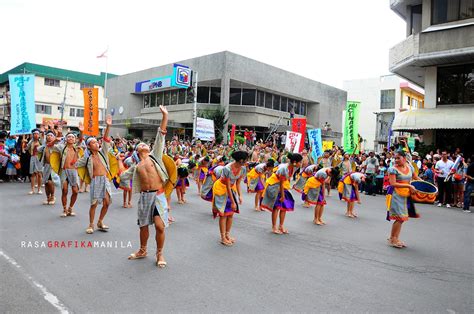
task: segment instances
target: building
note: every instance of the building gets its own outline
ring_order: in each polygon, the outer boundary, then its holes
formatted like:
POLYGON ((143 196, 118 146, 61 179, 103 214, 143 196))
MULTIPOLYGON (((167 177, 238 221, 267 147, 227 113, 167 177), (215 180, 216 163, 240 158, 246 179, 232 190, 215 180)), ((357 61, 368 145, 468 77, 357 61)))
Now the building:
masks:
MULTIPOLYGON (((49 120, 59 120, 61 116, 61 110, 62 104, 65 100, 64 120, 71 129, 77 129, 78 124, 83 121, 84 109, 84 101, 82 88, 88 88, 95 87, 99 89, 99 119, 101 120, 105 111, 104 100, 103 101, 104 90, 105 72, 98 75, 91 74, 29 63, 24 63, 0 75, 0 128, 9 129, 10 115, 9 83, 8 78, 8 74, 35 74, 35 88, 36 122, 37 126, 49 120)), ((109 78, 116 75, 108 74, 109 78)))
MULTIPOLYGON (((332 131, 324 131, 323 136, 340 144, 342 135, 341 116, 346 103, 346 92, 269 65, 226 51, 186 60, 175 62, 193 69, 193 82, 198 76, 197 89, 197 110, 212 110, 223 107, 228 116, 228 124, 235 124, 238 130, 248 129, 255 130, 259 138, 264 138, 273 130, 280 132, 288 129, 288 123, 290 116, 307 118, 307 128, 322 128, 327 121, 331 126, 332 131)), ((170 134, 180 134, 189 138, 192 136, 193 122, 193 104, 194 98, 193 89, 170 87, 168 83, 154 78, 169 77, 173 71, 173 63, 116 77, 107 80, 109 109, 114 113, 114 127, 120 127, 112 132, 128 133, 148 140, 155 135, 161 116, 158 105, 168 105, 170 134), (155 83, 151 91, 149 85, 155 83), (142 90, 143 83, 147 87, 142 90)), ((223 129, 223 134, 227 134, 228 126, 223 129)))
POLYGON ((396 117, 393 124, 393 130, 418 132, 425 145, 434 145, 434 147, 452 150, 458 146, 466 153, 474 153, 472 142, 474 137, 474 0, 390 0, 390 6, 393 11, 406 21, 406 39, 389 50, 389 65, 390 71, 402 77, 423 87, 425 91, 425 103, 422 109, 405 112, 396 117))
MULTIPOLYGON (((379 77, 365 79, 349 80, 343 82, 343 89, 347 91, 348 100, 361 102, 359 118, 359 133, 363 140, 360 149, 367 150, 382 151, 388 144, 390 126, 395 117, 402 112, 423 108, 424 104, 424 91, 419 87, 395 75, 387 75, 379 77)), ((392 140, 395 136, 403 134, 393 134, 392 140)))

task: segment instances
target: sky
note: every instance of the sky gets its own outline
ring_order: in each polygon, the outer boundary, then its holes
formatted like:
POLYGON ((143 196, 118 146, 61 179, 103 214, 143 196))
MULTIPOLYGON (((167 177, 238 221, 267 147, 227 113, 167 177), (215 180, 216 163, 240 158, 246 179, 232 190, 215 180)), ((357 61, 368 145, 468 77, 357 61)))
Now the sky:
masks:
POLYGON ((236 1, 214 0, 129 1, 87 0, 80 1, 32 0, 0 0, 0 9, 3 25, 2 39, 3 47, 0 52, 0 74, 24 62, 28 62, 95 74, 105 71, 105 60, 95 58, 108 48, 108 73, 124 74, 182 60, 226 50, 278 67, 326 84, 341 88, 344 80, 367 78, 388 74, 389 49, 405 38, 405 22, 389 8, 389 0, 285 0, 240 0, 236 1))

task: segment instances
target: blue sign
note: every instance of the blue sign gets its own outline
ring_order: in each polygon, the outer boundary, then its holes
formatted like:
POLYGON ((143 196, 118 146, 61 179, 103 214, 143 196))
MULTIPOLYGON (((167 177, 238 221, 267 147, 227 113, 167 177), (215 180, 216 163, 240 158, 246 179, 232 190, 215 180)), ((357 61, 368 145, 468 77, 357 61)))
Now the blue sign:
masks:
POLYGON ((307 131, 308 135, 309 144, 310 144, 312 149, 311 154, 314 161, 315 163, 319 157, 323 155, 323 149, 321 133, 321 129, 313 129, 307 131))
POLYGON ((18 75, 9 75, 9 79, 11 100, 11 127, 10 134, 15 135, 31 133, 32 129, 36 128, 35 115, 35 103, 34 86, 35 76, 31 74, 20 74, 18 75))
POLYGON ((149 80, 138 82, 135 85, 135 92, 137 93, 153 91, 167 88, 171 87, 171 83, 172 77, 168 76, 169 77, 156 78, 149 80))
POLYGON ((141 93, 159 90, 168 88, 172 87, 183 88, 189 88, 191 85, 191 80, 192 72, 189 67, 177 64, 174 64, 173 68, 173 72, 172 76, 166 76, 138 82, 135 83, 135 93, 141 93))
POLYGON ((191 74, 192 72, 190 68, 186 66, 177 64, 174 64, 173 75, 173 80, 172 85, 176 87, 185 88, 187 88, 191 86, 191 74))

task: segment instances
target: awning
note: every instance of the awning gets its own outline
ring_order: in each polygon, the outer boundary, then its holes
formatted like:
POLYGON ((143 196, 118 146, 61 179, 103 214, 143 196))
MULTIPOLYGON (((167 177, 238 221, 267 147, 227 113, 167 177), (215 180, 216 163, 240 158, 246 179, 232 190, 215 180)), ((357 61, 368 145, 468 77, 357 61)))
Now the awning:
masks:
POLYGON ((474 106, 466 107, 451 106, 447 107, 440 107, 433 109, 420 109, 407 111, 396 114, 392 126, 392 130, 397 131, 423 130, 428 129, 474 129, 474 106))

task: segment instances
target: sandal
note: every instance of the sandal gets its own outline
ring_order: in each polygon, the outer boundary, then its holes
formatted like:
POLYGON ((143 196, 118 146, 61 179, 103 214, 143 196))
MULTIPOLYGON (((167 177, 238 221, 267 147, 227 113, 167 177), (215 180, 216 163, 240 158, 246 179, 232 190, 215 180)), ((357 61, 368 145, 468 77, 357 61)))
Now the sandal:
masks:
POLYGON ((55 205, 56 200, 56 196, 55 198, 54 196, 52 200, 48 202, 48 205, 55 205))
POLYGON ((399 248, 400 249, 404 247, 398 242, 392 242, 392 240, 388 239, 387 238, 388 242, 388 245, 395 248, 399 248))
POLYGON ((98 230, 105 232, 106 232, 110 229, 109 228, 107 225, 103 224, 103 222, 101 221, 98 221, 97 226, 98 230))
POLYGON ((233 244, 235 243, 236 239, 232 237, 231 237, 229 232, 226 232, 225 235, 226 239, 233 244))
POLYGON ((133 253, 128 256, 128 260, 132 260, 145 258, 147 255, 147 253, 146 248, 142 248, 142 246, 137 252, 133 253), (141 251, 141 255, 140 253, 141 251))
POLYGON ((73 208, 71 207, 70 206, 67 212, 67 215, 70 216, 76 216, 75 212, 73 212, 73 208))
POLYGON ((272 232, 275 234, 281 235, 282 234, 281 230, 274 228, 272 228, 272 232))
POLYGON ((156 266, 158 266, 160 268, 165 268, 167 266, 167 262, 165 261, 159 261, 159 255, 163 255, 162 254, 160 251, 156 253, 156 266))
POLYGON ((62 218, 68 217, 67 216, 68 213, 65 207, 63 210, 63 214, 62 212, 60 216, 62 218))
POLYGON ((43 200, 43 205, 49 205, 50 201, 48 200, 44 201, 43 200))
POLYGON ((232 242, 228 240, 225 236, 225 234, 221 234, 221 239, 220 243, 225 246, 232 246, 233 244, 232 242))
POLYGON ((89 225, 90 226, 86 229, 86 233, 89 234, 93 234, 94 231, 93 226, 89 225))
POLYGON ((282 234, 289 234, 289 231, 282 226, 280 226, 279 229, 280 230, 282 234))
POLYGON ((34 191, 32 191, 28 192, 29 195, 33 195, 34 193, 34 191))

